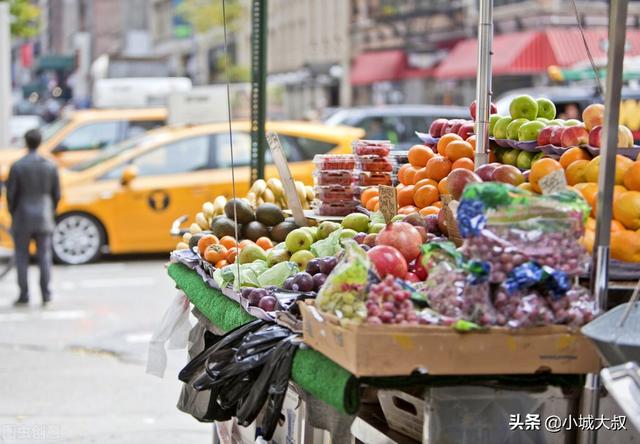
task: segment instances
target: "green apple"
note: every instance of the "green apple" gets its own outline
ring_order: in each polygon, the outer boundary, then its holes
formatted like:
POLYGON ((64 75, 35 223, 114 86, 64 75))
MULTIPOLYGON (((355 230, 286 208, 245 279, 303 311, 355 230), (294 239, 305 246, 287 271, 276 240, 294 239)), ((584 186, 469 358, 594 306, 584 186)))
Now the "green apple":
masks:
POLYGON ((394 222, 403 221, 405 217, 405 215, 397 214, 399 215, 395 215, 391 220, 391 222, 394 222))
POLYGON ((369 223, 369 217, 362 213, 352 213, 343 218, 342 225, 344 228, 351 229, 357 232, 367 232, 369 223))
POLYGON ((534 163, 546 156, 544 152, 540 152, 536 154, 535 154, 531 161, 531 165, 536 164, 534 163))
POLYGON ((386 226, 386 224, 382 223, 376 223, 374 224, 370 224, 369 228, 368 233, 378 233, 383 230, 386 226))
POLYGON ((564 126, 564 122, 566 122, 562 119, 553 119, 548 122, 548 126, 564 126))
POLYGON ((352 238, 358 234, 355 230, 347 228, 344 228, 340 234, 340 239, 347 239, 352 238))
POLYGON ((303 227, 301 228, 308 231, 311 235, 314 242, 319 239, 318 236, 318 227, 303 227))
POLYGON ((495 124, 503 117, 497 114, 493 114, 490 116, 489 123, 489 127, 488 132, 489 130, 489 136, 494 136, 493 132, 494 130, 495 124))
POLYGON ((502 163, 505 164, 516 166, 518 156, 520 152, 520 150, 516 149, 511 149, 503 153, 502 158, 502 163))
POLYGON ((339 223, 328 221, 323 221, 318 227, 318 239, 321 240, 326 238, 333 232, 342 227, 339 223))
POLYGON ((502 163, 503 156, 504 154, 508 149, 507 149, 503 147, 497 146, 493 148, 493 149, 497 163, 502 163))
POLYGON ((540 117, 536 118, 536 121, 539 121, 544 123, 547 124, 549 123, 549 119, 543 118, 544 117, 540 117))
POLYGON ((548 119, 555 119, 556 115, 556 108, 553 102, 546 98, 540 98, 536 100, 538 107, 537 117, 540 117, 548 119))
POLYGON ((510 123, 514 120, 510 117, 503 117, 495 123, 493 130, 494 136, 497 139, 507 139, 507 128, 510 123))
POLYGON ((516 162, 516 166, 521 169, 523 170, 527 170, 531 168, 531 163, 534 156, 534 153, 529 152, 522 150, 518 155, 516 162))
POLYGON ((315 255, 311 251, 305 250, 299 250, 290 256, 290 261, 296 263, 300 270, 305 270, 309 261, 315 258, 315 255))
POLYGON ((539 132, 546 126, 545 123, 538 121, 532 121, 526 123, 519 128, 518 133, 518 141, 535 141, 537 138, 539 132))
POLYGON ((285 239, 285 244, 289 252, 294 253, 301 250, 308 250, 313 242, 313 237, 308 231, 303 228, 299 228, 290 232, 285 239))
POLYGON ((521 126, 529 122, 526 118, 519 118, 514 120, 508 125, 507 130, 507 138, 513 140, 518 140, 518 131, 521 126))
POLYGON ((538 115, 538 105, 535 99, 528 95, 522 95, 513 99, 510 104, 509 109, 510 115, 513 119, 524 118, 528 120, 535 120, 538 115))
POLYGON ((250 244, 245 247, 241 249, 238 258, 240 264, 244 264, 253 262, 256 260, 267 260, 267 253, 259 246, 255 244, 250 244))
POLYGON ((583 123, 576 119, 571 119, 564 121, 564 126, 570 126, 581 125, 579 124, 583 123))

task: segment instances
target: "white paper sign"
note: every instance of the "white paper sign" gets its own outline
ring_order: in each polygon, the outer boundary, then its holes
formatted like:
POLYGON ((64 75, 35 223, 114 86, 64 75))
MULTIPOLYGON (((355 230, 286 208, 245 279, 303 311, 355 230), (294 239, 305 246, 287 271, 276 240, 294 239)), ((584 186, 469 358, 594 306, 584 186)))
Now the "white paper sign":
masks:
POLYGON ((543 195, 547 195, 557 193, 566 190, 567 186, 566 177, 563 169, 558 169, 540 179, 539 184, 543 195))

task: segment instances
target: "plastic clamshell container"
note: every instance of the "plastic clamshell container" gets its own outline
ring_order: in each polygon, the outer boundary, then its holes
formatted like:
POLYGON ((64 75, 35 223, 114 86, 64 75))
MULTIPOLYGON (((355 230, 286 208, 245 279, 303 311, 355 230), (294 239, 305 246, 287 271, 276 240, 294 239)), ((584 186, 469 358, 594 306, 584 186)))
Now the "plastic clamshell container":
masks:
POLYGON ((316 195, 319 200, 326 203, 338 202, 339 203, 352 200, 356 196, 357 190, 355 187, 349 186, 331 185, 329 186, 316 186, 314 189, 316 195))
POLYGON ((388 156, 393 147, 390 141, 386 140, 358 140, 352 144, 353 150, 356 155, 363 156, 374 155, 383 157, 388 156))
POLYGON ((339 202, 327 202, 313 201, 313 207, 316 214, 322 216, 337 216, 342 217, 355 212, 359 204, 359 202, 355 200, 339 202))
POLYGON ((359 168, 364 171, 375 172, 389 172, 393 171, 393 163, 390 159, 382 157, 376 156, 359 156, 357 160, 359 168))
POLYGON ((355 156, 352 154, 345 154, 341 155, 315 155, 313 161, 317 169, 322 171, 325 170, 353 170, 355 167, 355 156))
POLYGON ((394 160, 398 167, 404 164, 410 163, 409 162, 408 155, 408 151, 395 151, 390 154, 390 157, 394 160))
POLYGON ((316 186, 339 185, 344 186, 348 186, 352 185, 355 181, 357 176, 355 175, 353 170, 324 170, 314 172, 314 182, 316 186))
POLYGON ((358 185, 363 186, 367 186, 386 185, 391 186, 393 183, 393 176, 391 172, 380 172, 360 171, 358 174, 358 185))

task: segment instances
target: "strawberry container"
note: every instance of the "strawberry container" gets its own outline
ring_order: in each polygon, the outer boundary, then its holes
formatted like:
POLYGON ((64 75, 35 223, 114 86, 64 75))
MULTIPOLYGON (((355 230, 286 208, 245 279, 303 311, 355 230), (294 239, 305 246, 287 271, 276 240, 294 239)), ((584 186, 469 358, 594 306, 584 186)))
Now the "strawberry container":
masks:
POLYGON ((315 155, 313 161, 315 165, 317 170, 323 171, 328 170, 354 170, 356 162, 354 154, 344 154, 342 155, 315 155))

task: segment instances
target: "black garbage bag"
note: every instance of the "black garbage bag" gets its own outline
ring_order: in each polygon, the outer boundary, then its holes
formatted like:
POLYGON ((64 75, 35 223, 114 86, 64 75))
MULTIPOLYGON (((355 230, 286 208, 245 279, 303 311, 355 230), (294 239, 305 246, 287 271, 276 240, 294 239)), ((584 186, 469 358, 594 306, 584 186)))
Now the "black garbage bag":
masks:
POLYGON ((229 332, 211 346, 206 348, 189 362, 180 372, 178 376, 180 381, 187 383, 198 373, 202 370, 206 361, 210 355, 221 349, 237 346, 245 337, 249 333, 267 324, 265 320, 256 319, 229 332))
POLYGON ((241 343, 238 348, 237 359, 243 359, 248 356, 260 353, 275 347, 275 345, 292 334, 290 330, 284 327, 277 325, 272 325, 252 333, 248 334, 241 343))

